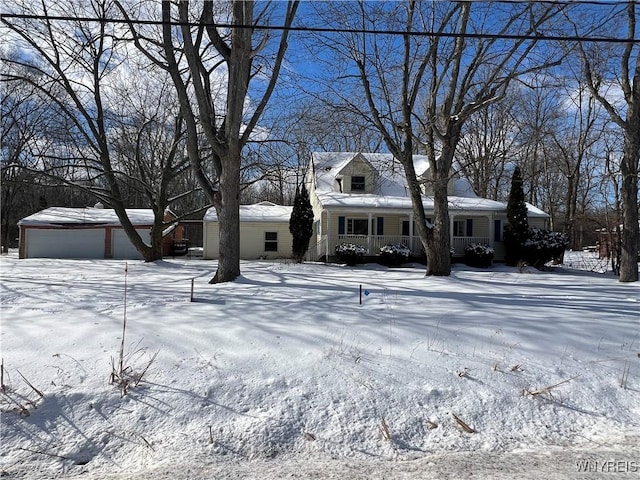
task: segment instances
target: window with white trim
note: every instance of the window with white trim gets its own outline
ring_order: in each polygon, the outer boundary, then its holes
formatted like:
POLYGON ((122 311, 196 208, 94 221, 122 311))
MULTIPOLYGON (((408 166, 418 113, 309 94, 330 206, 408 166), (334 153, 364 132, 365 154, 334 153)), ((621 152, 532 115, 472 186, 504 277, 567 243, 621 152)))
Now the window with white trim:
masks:
POLYGON ((278 232, 265 232, 265 236, 264 251, 267 252, 278 252, 278 232))
POLYGON ((453 227, 453 237, 469 237, 473 236, 473 219, 468 218, 470 219, 454 220, 453 227))
POLYGON ((453 236, 458 237, 462 237, 466 236, 466 220, 455 220, 453 226, 453 236))
POLYGON ((347 218, 347 234, 352 235, 368 235, 368 219, 364 218, 365 219, 359 218, 347 218))
POLYGON ((365 180, 365 176, 352 176, 351 179, 351 191, 354 192, 364 192, 366 187, 365 180))

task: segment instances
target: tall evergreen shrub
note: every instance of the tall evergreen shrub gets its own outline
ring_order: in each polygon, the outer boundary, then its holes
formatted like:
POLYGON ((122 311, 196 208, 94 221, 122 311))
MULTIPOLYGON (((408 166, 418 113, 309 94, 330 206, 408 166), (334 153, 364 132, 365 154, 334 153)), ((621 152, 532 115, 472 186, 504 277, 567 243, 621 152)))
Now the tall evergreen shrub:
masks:
POLYGON ((313 211, 308 192, 304 183, 301 187, 297 187, 295 195, 292 213, 290 218, 289 229, 293 238, 292 245, 293 259, 300 264, 303 260, 308 249, 310 240, 313 233, 313 222, 314 218, 313 211))
POLYGON ((528 213, 526 205, 520 168, 516 166, 512 176, 511 185, 507 205, 507 223, 505 226, 505 263, 508 265, 516 265, 524 256, 524 246, 529 237, 528 213))

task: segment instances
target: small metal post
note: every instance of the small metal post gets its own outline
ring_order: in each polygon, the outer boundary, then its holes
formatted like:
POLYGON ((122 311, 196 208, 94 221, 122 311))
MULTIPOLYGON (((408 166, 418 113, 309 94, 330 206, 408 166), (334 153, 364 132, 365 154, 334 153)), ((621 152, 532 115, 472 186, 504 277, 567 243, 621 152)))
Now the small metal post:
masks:
POLYGON ((362 305, 362 286, 360 283, 359 290, 359 304, 362 305))
POLYGON ((194 282, 195 278, 192 278, 191 281, 191 289, 190 298, 190 302, 193 302, 194 296, 194 282))

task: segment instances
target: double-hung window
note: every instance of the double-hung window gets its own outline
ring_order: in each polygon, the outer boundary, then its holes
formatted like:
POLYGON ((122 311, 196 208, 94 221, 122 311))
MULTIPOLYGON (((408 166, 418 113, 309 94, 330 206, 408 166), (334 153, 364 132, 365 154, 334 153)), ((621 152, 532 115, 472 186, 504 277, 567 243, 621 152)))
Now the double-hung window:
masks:
POLYGON ((351 179, 351 191, 354 192, 365 192, 365 176, 352 176, 351 179))
POLYGON ((468 219, 464 220, 455 220, 453 226, 453 236, 458 237, 469 237, 473 236, 473 219, 468 219))
POLYGON ((368 219, 347 218, 347 235, 368 235, 368 219))
POLYGON ((264 248, 265 252, 278 252, 278 232, 265 232, 265 239, 264 248))

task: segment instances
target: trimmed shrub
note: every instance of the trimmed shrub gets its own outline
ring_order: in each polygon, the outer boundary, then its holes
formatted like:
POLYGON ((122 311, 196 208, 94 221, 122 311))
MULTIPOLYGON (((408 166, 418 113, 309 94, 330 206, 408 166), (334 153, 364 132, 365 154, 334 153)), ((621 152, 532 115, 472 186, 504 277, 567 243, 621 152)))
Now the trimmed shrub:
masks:
POLYGON ((380 263, 389 266, 397 266, 407 262, 411 254, 411 250, 403 244, 387 244, 380 248, 380 263))
POLYGON ((492 265, 492 263, 494 256, 494 249, 484 244, 470 244, 465 247, 464 254, 464 263, 470 266, 480 268, 486 268, 492 265))
POLYGON ((348 265, 352 266, 362 262, 362 259, 367 250, 364 246, 358 244, 348 243, 341 243, 336 246, 335 252, 337 257, 348 265))
POLYGON ((523 243, 523 260, 528 264, 538 269, 543 268, 545 264, 551 261, 561 262, 565 251, 569 243, 568 236, 564 233, 535 228, 529 229, 529 238, 523 243))

